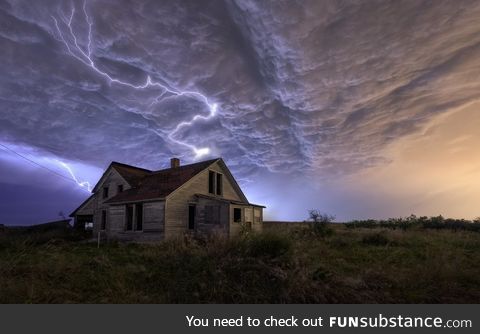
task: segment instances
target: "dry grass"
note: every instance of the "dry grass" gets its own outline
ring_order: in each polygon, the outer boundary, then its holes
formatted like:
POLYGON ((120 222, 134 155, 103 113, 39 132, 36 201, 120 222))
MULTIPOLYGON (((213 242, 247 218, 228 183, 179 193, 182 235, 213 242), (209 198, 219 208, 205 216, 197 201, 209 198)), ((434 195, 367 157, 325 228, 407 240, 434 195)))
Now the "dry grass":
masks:
POLYGON ((283 225, 263 234, 230 240, 219 239, 205 240, 184 239, 164 242, 156 245, 118 244, 104 245, 99 249, 93 244, 65 240, 58 235, 48 241, 22 237, 0 237, 0 303, 476 303, 480 302, 480 233, 468 231, 455 232, 447 230, 410 229, 405 231, 388 229, 348 229, 341 225, 332 226, 334 233, 319 236, 306 226, 294 227, 283 225))

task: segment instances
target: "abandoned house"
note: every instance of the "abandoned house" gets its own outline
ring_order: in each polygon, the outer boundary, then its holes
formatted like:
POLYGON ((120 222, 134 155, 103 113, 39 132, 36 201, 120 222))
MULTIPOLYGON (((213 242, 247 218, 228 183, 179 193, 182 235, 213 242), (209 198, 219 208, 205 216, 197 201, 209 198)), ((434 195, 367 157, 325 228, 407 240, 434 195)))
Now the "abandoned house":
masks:
POLYGON ((180 160, 172 157, 170 168, 157 171, 153 171, 116 162, 110 164, 92 191, 92 195, 75 210, 70 216, 74 218, 74 226, 83 228, 92 224, 95 237, 99 234, 109 239, 151 241, 180 236, 186 233, 215 233, 227 236, 238 234, 242 229, 262 230, 263 206, 249 203, 247 199, 226 165, 221 158, 180 166, 180 160))

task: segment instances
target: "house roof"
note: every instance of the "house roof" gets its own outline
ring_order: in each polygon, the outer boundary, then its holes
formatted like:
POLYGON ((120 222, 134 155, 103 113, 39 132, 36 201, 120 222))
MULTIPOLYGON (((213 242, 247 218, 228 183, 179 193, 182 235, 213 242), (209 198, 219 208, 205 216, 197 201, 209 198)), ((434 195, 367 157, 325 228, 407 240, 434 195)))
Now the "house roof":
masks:
POLYGON ((152 171, 150 170, 145 169, 113 161, 111 165, 115 168, 120 175, 133 187, 137 186, 139 181, 144 177, 152 173, 152 171))
POLYGON ((94 194, 93 194, 90 196, 75 209, 69 216, 70 217, 74 217, 78 211, 86 205, 94 196, 94 194))
MULTIPOLYGON (((164 198, 189 180, 212 164, 220 159, 219 158, 196 163, 152 172, 147 170, 139 171, 128 169, 128 165, 119 166, 128 176, 126 177, 131 177, 134 183, 131 188, 120 193, 108 200, 104 203, 116 203, 155 199, 159 199, 164 198)), ((115 169, 120 172, 115 164, 115 169)))
POLYGON ((112 167, 113 167, 128 184, 133 187, 137 185, 139 180, 153 171, 146 169, 125 164, 119 162, 113 161, 107 168, 97 183, 92 190, 92 194, 96 192, 98 187, 102 182, 102 181, 112 167))

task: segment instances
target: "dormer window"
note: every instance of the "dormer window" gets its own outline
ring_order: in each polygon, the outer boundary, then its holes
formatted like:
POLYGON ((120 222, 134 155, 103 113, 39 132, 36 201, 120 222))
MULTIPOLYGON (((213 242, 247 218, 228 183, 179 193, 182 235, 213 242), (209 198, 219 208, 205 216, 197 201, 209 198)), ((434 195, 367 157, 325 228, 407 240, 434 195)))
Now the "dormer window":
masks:
POLYGON ((119 193, 123 192, 123 185, 118 185, 117 188, 117 193, 119 193))
POLYGON ((103 190, 103 196, 104 200, 106 198, 108 198, 109 194, 109 189, 108 187, 104 187, 103 190))

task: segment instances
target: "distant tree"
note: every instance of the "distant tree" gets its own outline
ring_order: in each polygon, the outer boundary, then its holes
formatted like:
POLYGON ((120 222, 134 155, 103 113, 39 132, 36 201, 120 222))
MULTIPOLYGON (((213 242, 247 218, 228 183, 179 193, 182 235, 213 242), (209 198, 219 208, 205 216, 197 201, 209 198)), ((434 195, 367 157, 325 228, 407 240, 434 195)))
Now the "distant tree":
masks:
POLYGON ((475 217, 477 218, 473 219, 473 223, 480 223, 480 217, 475 217))
POLYGON ((336 217, 335 216, 324 213, 323 214, 320 210, 314 209, 312 209, 308 211, 308 212, 310 220, 314 222, 315 223, 330 223, 334 221, 336 217))
POLYGON ((312 209, 308 211, 308 212, 310 220, 314 223, 312 225, 314 233, 323 236, 331 234, 334 231, 328 227, 327 224, 332 222, 335 220, 335 216, 324 213, 323 213, 319 210, 316 209, 312 209))

